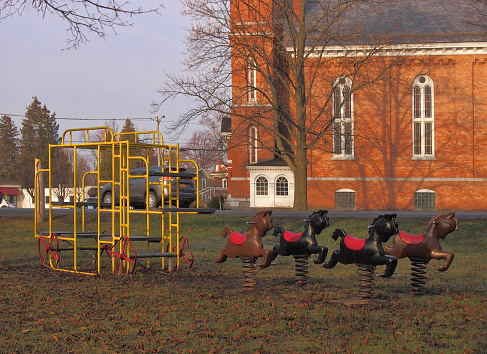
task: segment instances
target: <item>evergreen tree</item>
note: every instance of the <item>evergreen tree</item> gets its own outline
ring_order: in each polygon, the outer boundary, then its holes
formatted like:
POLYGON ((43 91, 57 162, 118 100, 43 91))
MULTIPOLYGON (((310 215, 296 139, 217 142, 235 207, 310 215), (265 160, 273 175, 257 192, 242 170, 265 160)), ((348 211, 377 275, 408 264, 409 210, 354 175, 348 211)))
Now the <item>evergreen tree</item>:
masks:
MULTIPOLYGON (((26 188, 32 197, 34 193, 34 163, 36 157, 42 161, 44 168, 47 168, 49 161, 49 144, 59 144, 60 140, 58 131, 59 127, 55 120, 55 113, 51 114, 50 110, 47 109, 46 105, 42 106, 41 102, 34 96, 33 101, 27 108, 26 117, 23 121, 21 131, 22 139, 21 137, 22 149, 18 161, 18 170, 23 188, 26 188)), ((57 157, 55 151, 51 158, 51 164, 54 166, 57 157)))
MULTIPOLYGON (((121 132, 122 134, 120 140, 128 140, 131 144, 135 143, 138 138, 137 134, 131 134, 129 133, 136 132, 136 128, 132 121, 128 117, 125 122, 121 132)), ((144 149, 140 148, 131 148, 130 155, 132 157, 136 156, 147 157, 148 153, 144 149)), ((132 169, 140 167, 144 167, 145 165, 142 160, 136 159, 138 160, 131 160, 129 165, 130 169, 132 169)))
POLYGON ((18 145, 18 137, 19 133, 18 129, 13 122, 10 116, 5 115, 0 118, 0 180, 5 181, 13 181, 17 179, 16 170, 15 165, 19 154, 18 145))

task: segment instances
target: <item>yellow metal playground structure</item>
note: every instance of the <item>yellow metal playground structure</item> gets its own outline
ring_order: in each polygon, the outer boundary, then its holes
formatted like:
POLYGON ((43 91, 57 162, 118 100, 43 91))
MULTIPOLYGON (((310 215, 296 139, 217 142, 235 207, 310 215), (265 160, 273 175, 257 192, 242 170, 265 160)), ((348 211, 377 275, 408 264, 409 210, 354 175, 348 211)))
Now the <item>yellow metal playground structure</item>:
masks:
POLYGON ((48 181, 50 203, 43 223, 39 218, 37 208, 44 207, 43 200, 36 204, 35 231, 41 263, 50 268, 61 271, 94 275, 108 269, 115 273, 133 273, 138 259, 145 259, 143 266, 149 267, 151 259, 157 259, 163 270, 179 270, 182 260, 191 266, 194 260, 186 237, 180 237, 180 213, 213 213, 214 209, 199 208, 199 173, 197 163, 191 160, 180 159, 179 145, 165 145, 160 132, 137 132, 115 134, 108 126, 91 128, 65 130, 59 145, 50 145, 48 168, 39 168, 40 162, 36 160, 36 181, 35 196, 42 196, 44 189, 39 181, 48 181), (55 158, 61 150, 72 159, 72 170, 63 172, 72 175, 71 181, 75 196, 71 202, 52 202, 53 191, 56 187, 53 176, 55 158), (194 167, 195 171, 191 176, 196 192, 196 205, 191 208, 180 208, 179 181, 183 174, 179 172, 182 165, 194 167), (133 209, 130 205, 130 182, 145 177, 145 209, 133 209), (155 187, 168 190, 167 206, 163 195, 161 207, 149 208, 149 191, 155 187), (79 177, 77 165, 88 152, 96 157, 96 167, 79 177), (85 198, 87 182, 90 178, 96 180, 97 201, 89 201, 85 198), (102 202, 100 189, 109 182, 116 192, 110 203, 102 202), (64 223, 62 231, 53 229, 53 215, 63 213, 70 222, 64 223), (163 166, 157 173, 149 165, 156 155, 163 166), (134 166, 145 168, 145 174, 130 174, 134 166), (39 227, 48 224, 48 230, 40 231, 39 227), (96 209, 96 213, 86 211, 87 207, 96 209), (83 141, 78 143, 75 139, 83 141))

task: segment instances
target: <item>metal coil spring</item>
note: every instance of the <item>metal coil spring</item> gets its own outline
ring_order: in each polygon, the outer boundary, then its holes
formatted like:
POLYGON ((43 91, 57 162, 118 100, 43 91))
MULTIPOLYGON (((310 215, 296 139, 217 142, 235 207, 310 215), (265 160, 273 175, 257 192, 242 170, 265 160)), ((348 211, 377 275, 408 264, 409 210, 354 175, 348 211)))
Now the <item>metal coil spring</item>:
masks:
POLYGON ((244 285, 243 283, 244 290, 251 290, 255 287, 256 283, 255 276, 256 278, 256 273, 255 260, 250 258, 241 258, 243 263, 244 281, 244 285))
POLYGON ((425 294, 425 286, 427 278, 426 275, 427 264, 429 263, 429 259, 415 258, 409 258, 411 262, 411 295, 421 295, 425 294))
POLYGON ((357 275, 360 282, 359 293, 359 297, 363 299, 372 299, 373 290, 374 286, 374 274, 375 266, 370 265, 358 264, 357 275))
POLYGON ((308 255, 294 255, 295 265, 295 267, 296 285, 301 286, 307 285, 309 277, 308 276, 308 255))

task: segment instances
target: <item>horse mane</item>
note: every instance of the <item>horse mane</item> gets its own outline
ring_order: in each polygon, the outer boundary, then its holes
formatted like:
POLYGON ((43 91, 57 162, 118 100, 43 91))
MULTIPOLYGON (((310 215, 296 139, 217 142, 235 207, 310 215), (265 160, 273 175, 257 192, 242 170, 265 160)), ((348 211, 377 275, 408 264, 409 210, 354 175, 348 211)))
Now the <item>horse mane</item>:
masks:
POLYGON ((426 232, 427 232, 436 224, 435 221, 439 218, 445 216, 446 216, 450 213, 448 212, 444 213, 441 213, 432 218, 428 223, 426 227, 425 233, 426 232))

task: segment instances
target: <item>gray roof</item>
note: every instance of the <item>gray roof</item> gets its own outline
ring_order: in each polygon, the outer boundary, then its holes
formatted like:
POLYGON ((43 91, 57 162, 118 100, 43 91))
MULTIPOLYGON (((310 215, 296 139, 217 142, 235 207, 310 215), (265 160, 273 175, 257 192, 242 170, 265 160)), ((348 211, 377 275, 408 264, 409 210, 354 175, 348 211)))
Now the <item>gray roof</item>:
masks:
MULTIPOLYGON (((466 42, 487 41, 487 17, 482 18, 480 12, 476 9, 474 0, 380 0, 359 2, 340 17, 340 21, 334 21, 334 32, 342 35, 341 40, 332 44, 343 44, 344 36, 347 44, 363 44, 387 36, 388 40, 396 43, 429 42, 466 42)), ((341 0, 319 0, 311 2, 307 5, 306 12, 308 23, 314 23, 326 9, 341 0)))

